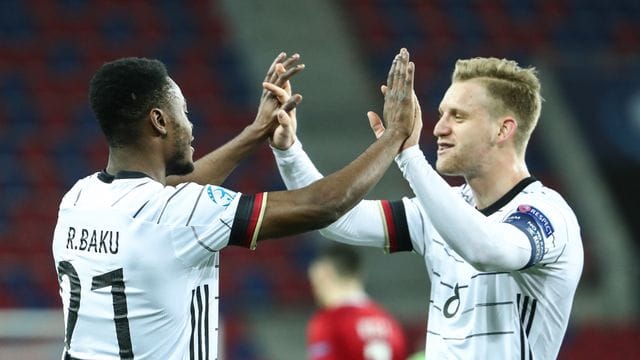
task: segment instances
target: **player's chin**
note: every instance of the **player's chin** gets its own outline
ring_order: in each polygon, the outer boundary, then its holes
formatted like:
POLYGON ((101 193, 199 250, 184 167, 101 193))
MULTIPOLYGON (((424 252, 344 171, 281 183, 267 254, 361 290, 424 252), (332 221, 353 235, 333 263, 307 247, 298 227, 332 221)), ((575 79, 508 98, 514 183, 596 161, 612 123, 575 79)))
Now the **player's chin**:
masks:
POLYGON ((436 169, 440 174, 448 176, 454 176, 459 175, 459 171, 458 167, 453 164, 452 165, 450 161, 446 161, 444 160, 439 158, 436 162, 436 169))
POLYGON ((194 171, 194 162, 189 155, 188 159, 184 158, 180 159, 175 159, 167 164, 167 171, 166 169, 167 176, 172 175, 176 175, 180 176, 189 174, 194 171))

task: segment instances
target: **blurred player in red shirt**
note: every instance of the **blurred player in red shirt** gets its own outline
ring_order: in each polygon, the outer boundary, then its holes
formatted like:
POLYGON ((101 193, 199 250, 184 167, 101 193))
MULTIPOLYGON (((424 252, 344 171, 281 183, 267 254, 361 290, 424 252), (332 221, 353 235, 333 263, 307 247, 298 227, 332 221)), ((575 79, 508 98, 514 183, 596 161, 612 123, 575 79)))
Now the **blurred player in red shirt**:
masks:
POLYGON ((395 319, 368 297, 364 289, 361 274, 361 260, 353 248, 342 244, 330 244, 311 264, 309 270, 310 283, 318 305, 322 308, 314 315, 309 323, 307 337, 309 359, 314 360, 404 360, 407 356, 406 342, 402 328, 395 319))

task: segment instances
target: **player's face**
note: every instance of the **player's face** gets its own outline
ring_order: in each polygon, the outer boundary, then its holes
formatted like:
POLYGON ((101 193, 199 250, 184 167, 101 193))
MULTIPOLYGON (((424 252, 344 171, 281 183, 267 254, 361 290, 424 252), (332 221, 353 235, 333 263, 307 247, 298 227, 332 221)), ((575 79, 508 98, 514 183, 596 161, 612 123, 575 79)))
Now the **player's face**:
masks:
POLYGON ((168 120, 171 124, 170 126, 172 130, 169 134, 171 143, 168 157, 166 175, 184 175, 194 171, 193 156, 194 148, 190 145, 193 140, 192 132, 193 124, 187 119, 187 108, 186 101, 179 86, 173 80, 169 79, 171 86, 169 92, 169 104, 167 114, 168 120))
POLYGON ((326 306, 328 302, 326 293, 331 290, 327 287, 331 281, 331 274, 332 276, 330 265, 325 261, 320 260, 312 263, 308 271, 311 288, 316 302, 321 306, 326 306))
POLYGON ((477 80, 454 82, 445 93, 439 108, 440 118, 436 124, 433 132, 437 139, 438 146, 436 168, 441 174, 471 177, 478 176, 482 171, 496 146, 496 137, 498 133, 497 123, 490 115, 490 110, 494 100, 489 97, 484 86, 477 80))

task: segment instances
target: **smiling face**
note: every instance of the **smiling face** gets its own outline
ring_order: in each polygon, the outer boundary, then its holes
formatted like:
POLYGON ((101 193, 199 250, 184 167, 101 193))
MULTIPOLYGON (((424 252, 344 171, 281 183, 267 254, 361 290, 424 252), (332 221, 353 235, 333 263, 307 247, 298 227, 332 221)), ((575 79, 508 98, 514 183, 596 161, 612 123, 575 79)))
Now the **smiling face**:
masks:
POLYGON ((483 84, 479 80, 454 81, 445 94, 439 106, 440 117, 434 128, 433 132, 437 139, 438 146, 436 168, 441 174, 461 176, 468 178, 480 175, 491 160, 492 152, 496 150, 499 123, 492 115, 491 111, 494 107, 496 101, 489 97, 483 84))
POLYGON ((168 105, 165 114, 170 125, 171 130, 167 135, 170 142, 170 147, 166 169, 166 175, 184 175, 190 173, 194 170, 193 155, 194 150, 190 143, 193 141, 192 131, 193 125, 187 118, 187 108, 186 101, 182 93, 180 88, 172 79, 168 79, 170 86, 168 92, 168 105))

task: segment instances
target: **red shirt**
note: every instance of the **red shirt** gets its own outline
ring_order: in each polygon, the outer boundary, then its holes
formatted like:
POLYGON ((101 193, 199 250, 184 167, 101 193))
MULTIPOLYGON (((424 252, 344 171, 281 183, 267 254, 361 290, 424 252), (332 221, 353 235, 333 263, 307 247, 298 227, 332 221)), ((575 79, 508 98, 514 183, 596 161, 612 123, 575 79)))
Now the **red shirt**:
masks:
POLYGON ((309 324, 307 336, 309 360, 404 360, 407 356, 406 342, 402 328, 390 315, 379 306, 370 300, 364 300, 356 303, 351 303, 318 311, 312 318, 309 324))

